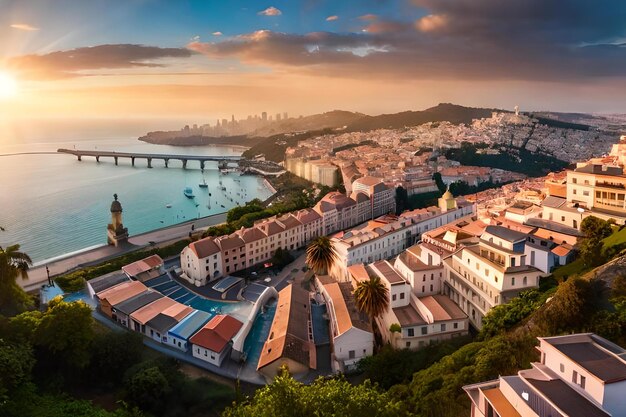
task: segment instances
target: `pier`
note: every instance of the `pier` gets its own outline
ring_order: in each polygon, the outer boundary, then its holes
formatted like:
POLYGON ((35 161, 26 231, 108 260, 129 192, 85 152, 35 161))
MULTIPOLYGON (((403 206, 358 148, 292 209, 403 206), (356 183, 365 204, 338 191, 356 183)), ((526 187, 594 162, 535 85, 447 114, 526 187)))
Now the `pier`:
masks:
POLYGON ((187 168, 188 161, 198 161, 201 169, 205 169, 205 162, 218 162, 221 164, 227 164, 230 162, 238 162, 244 159, 240 156, 214 156, 192 155, 162 154, 154 154, 127 152, 105 151, 96 151, 69 149, 57 149, 57 153, 68 154, 76 156, 79 162, 84 157, 94 157, 97 162, 100 162, 100 158, 112 158, 117 166, 120 158, 130 159, 133 167, 136 159, 145 159, 147 162, 147 167, 152 169, 152 160, 163 160, 166 168, 169 166, 169 160, 181 160, 183 168, 187 168))

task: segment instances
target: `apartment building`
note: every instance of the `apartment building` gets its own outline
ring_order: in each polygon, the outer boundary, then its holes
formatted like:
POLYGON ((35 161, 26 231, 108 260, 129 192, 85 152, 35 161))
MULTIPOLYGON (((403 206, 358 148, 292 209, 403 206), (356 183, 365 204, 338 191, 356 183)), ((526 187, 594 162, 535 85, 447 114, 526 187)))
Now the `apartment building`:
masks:
POLYGON ((352 194, 362 192, 369 198, 371 210, 371 218, 373 218, 386 214, 395 212, 395 189, 386 186, 381 179, 370 176, 365 176, 355 180, 352 184, 352 194))
POLYGON ((475 213, 475 206, 464 201, 457 202, 451 195, 440 199, 440 207, 432 207, 405 212, 398 216, 386 215, 339 234, 331 239, 337 254, 337 259, 335 271, 340 277, 348 278, 347 267, 360 263, 367 264, 396 256, 411 246, 420 238, 423 233, 475 213))
MULTIPOLYGON (((327 194, 312 208, 322 217, 323 229, 323 233, 327 235, 336 231, 346 229, 355 225, 359 208, 356 201, 342 193, 336 191, 327 194)), ((361 205, 367 205, 367 202, 361 205)))
POLYGON ((472 324, 479 330, 482 326, 482 318, 492 307, 505 303, 522 291, 539 286, 539 277, 544 273, 535 266, 540 245, 531 244, 527 242, 528 235, 505 227, 491 225, 486 227, 477 244, 464 246, 453 254, 443 260, 444 272, 443 293, 452 299, 469 317, 472 324))
POLYGON ((396 349, 418 349, 432 343, 468 334, 469 326, 467 315, 448 298, 442 295, 415 296, 410 285, 387 260, 383 260, 367 265, 356 265, 350 270, 353 283, 367 278, 371 275, 378 276, 387 287, 389 291, 389 308, 377 321, 384 342, 389 343, 396 349), (392 324, 400 327, 400 332, 392 331, 392 324))
POLYGON ((531 417, 626 417, 626 350, 594 334, 587 333, 552 337, 539 338, 540 362, 531 364, 532 368, 520 371, 517 375, 501 376, 495 380, 470 385, 463 387, 471 400, 471 416, 476 417, 508 416, 531 417))
POLYGON ((181 251, 181 267, 183 271, 182 277, 197 286, 202 286, 233 272, 239 271, 270 259, 279 247, 286 250, 295 250, 304 246, 311 240, 323 234, 323 226, 322 217, 315 210, 305 209, 296 212, 258 221, 250 228, 243 228, 229 235, 217 237, 209 237, 192 243, 181 251))

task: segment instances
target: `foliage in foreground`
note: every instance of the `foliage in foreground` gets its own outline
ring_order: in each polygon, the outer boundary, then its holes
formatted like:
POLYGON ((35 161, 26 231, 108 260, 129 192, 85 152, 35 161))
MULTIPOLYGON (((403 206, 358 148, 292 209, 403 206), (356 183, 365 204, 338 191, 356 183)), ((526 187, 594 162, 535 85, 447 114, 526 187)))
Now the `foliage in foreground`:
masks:
POLYGON ((393 399, 368 381, 358 385, 353 385, 342 378, 319 378, 308 386, 294 380, 284 368, 271 384, 256 391, 255 395, 246 401, 228 408, 224 413, 223 417, 282 417, 315 416, 319 417, 342 416, 350 417, 373 416, 400 416, 407 415, 402 403, 393 399))

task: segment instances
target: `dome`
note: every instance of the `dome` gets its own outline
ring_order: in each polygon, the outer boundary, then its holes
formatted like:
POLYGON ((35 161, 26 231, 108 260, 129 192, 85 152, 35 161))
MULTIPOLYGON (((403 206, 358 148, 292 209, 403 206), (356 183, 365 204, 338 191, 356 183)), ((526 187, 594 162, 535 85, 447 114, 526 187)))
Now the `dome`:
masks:
POLYGON ((122 212, 122 208, 121 204, 118 200, 117 198, 117 194, 114 194, 114 200, 111 204, 111 206, 110 210, 112 213, 117 212, 122 212))

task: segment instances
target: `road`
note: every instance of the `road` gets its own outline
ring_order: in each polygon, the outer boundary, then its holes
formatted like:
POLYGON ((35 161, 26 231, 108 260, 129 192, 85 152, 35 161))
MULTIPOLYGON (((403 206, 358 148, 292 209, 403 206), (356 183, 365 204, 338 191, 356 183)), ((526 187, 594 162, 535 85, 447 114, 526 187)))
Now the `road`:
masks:
MULTIPOLYGON (((129 237, 128 244, 120 247, 104 246, 51 262, 47 264, 51 277, 63 274, 72 270, 93 265, 130 252, 151 246, 162 246, 172 243, 188 236, 193 224, 196 231, 226 222, 226 213, 223 213, 194 220, 177 225, 129 237)), ((47 281, 46 265, 40 265, 29 270, 28 280, 18 280, 19 285, 27 291, 33 291, 47 281)))

